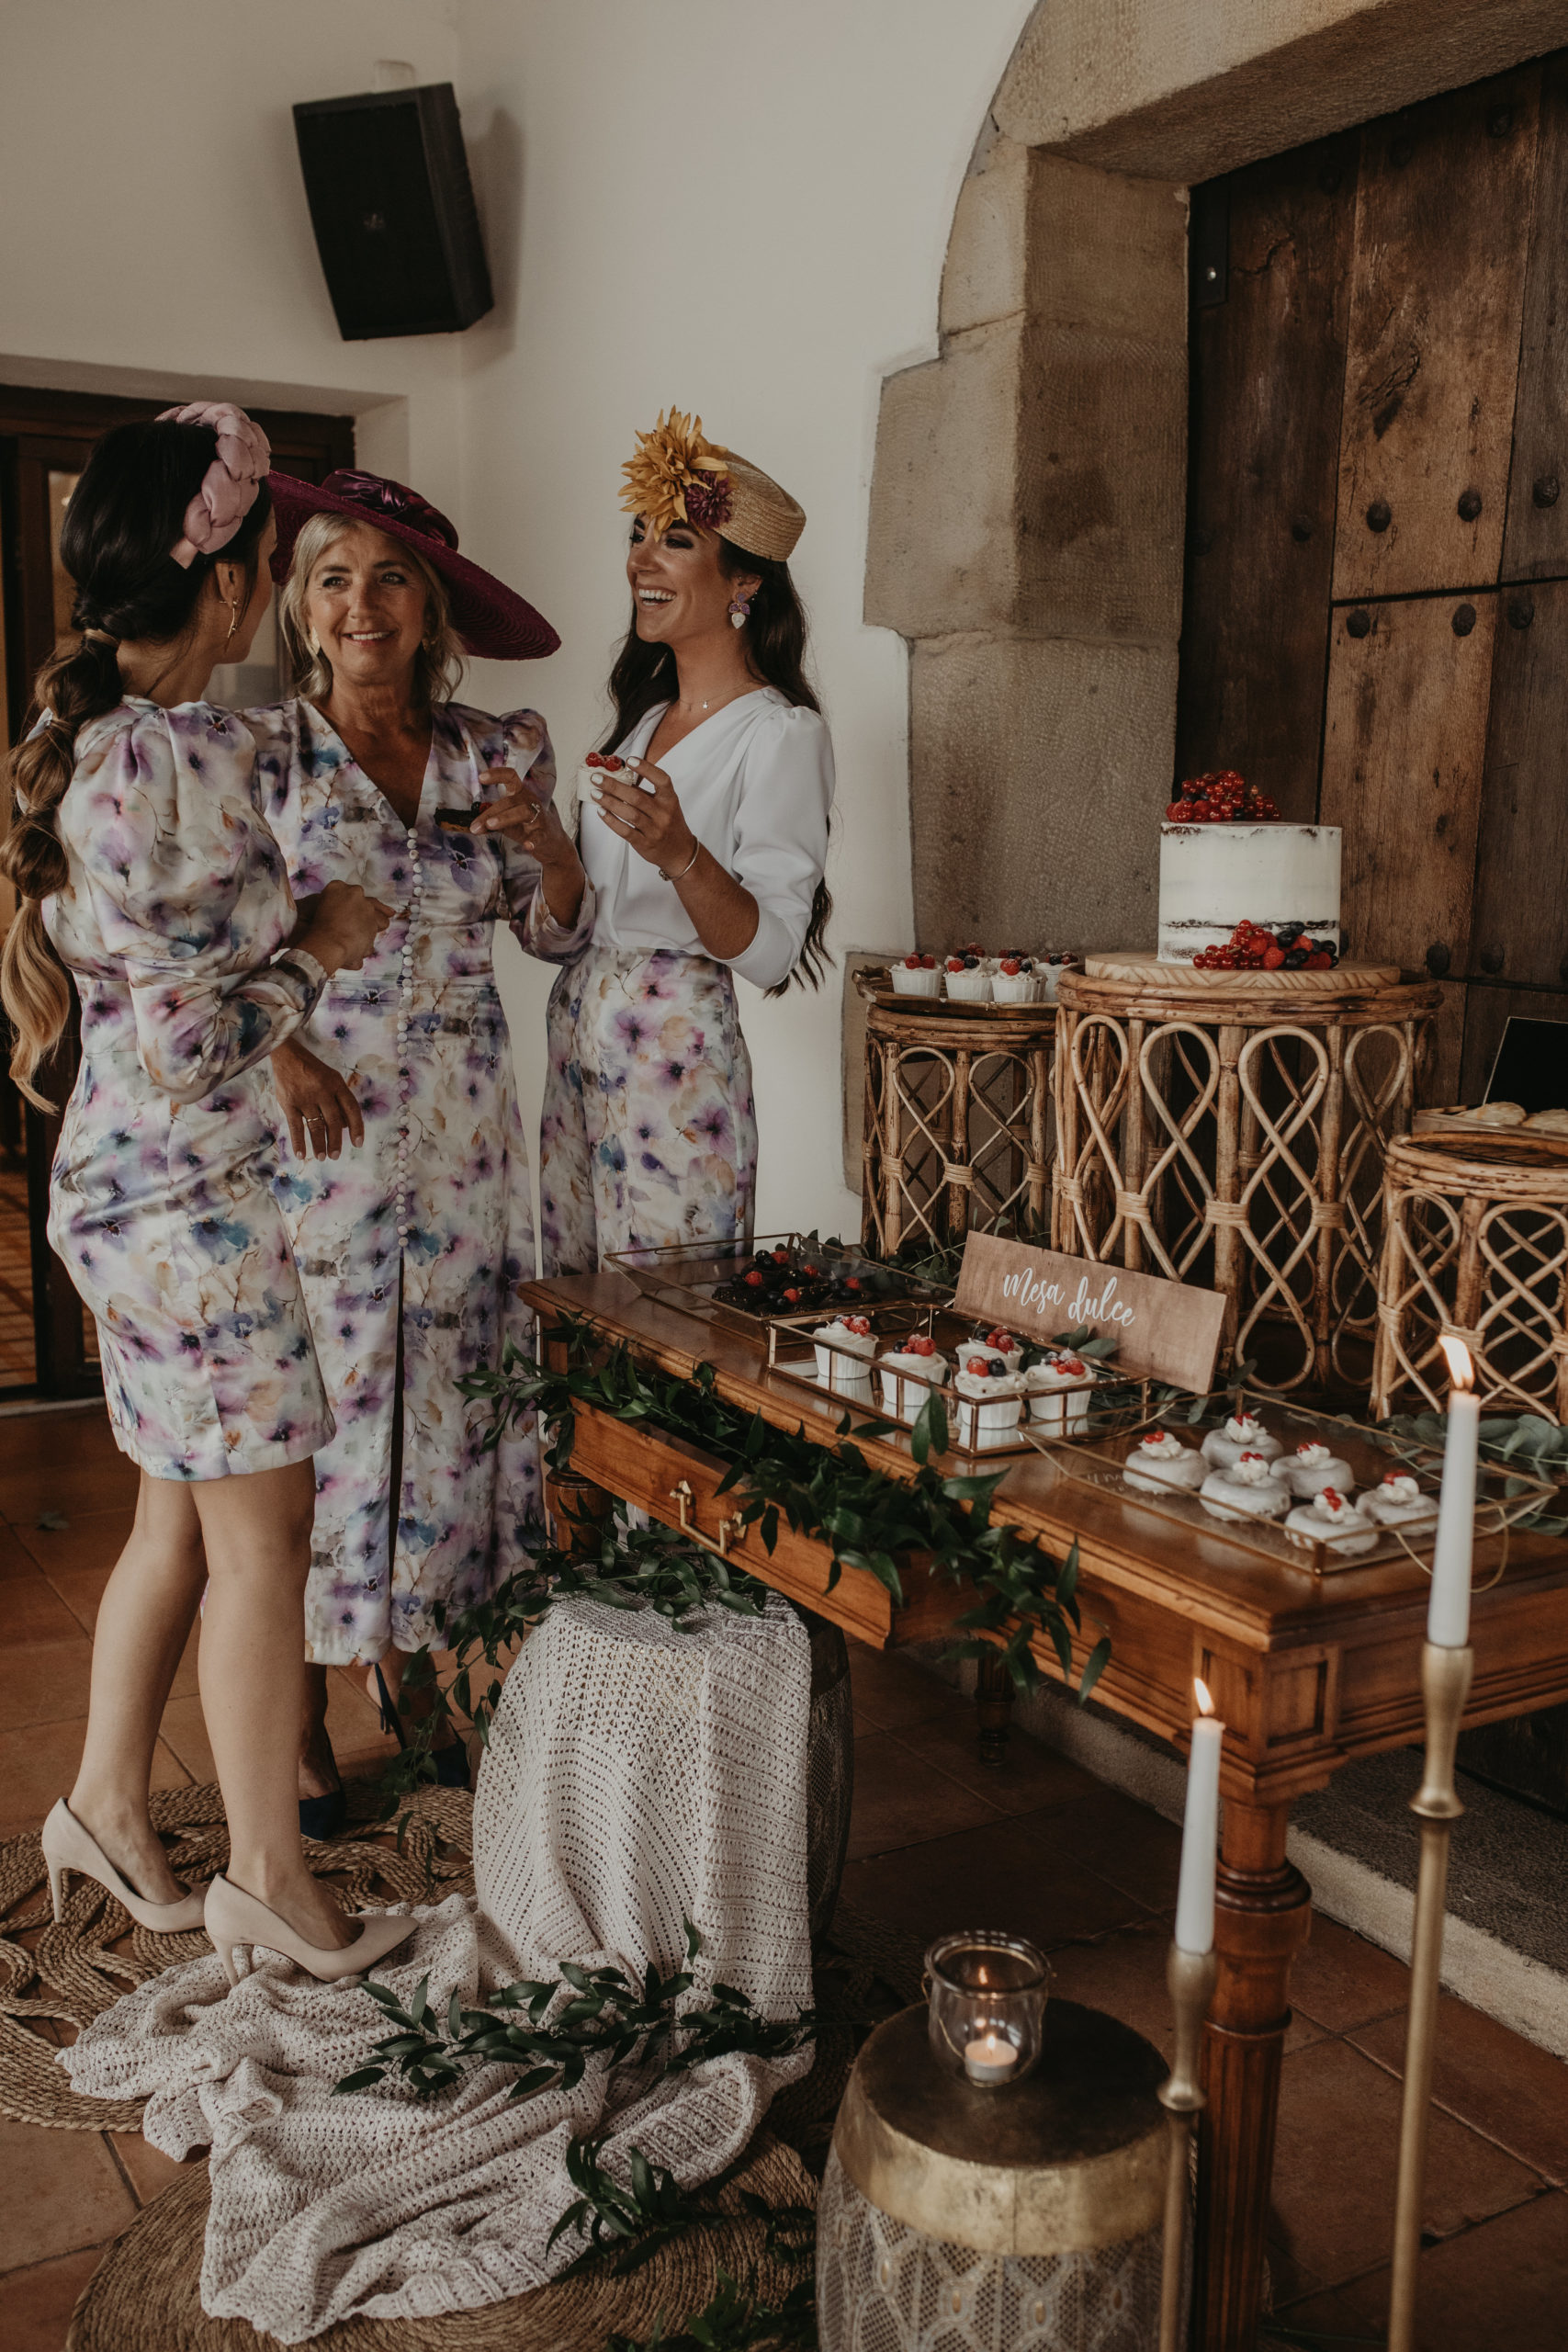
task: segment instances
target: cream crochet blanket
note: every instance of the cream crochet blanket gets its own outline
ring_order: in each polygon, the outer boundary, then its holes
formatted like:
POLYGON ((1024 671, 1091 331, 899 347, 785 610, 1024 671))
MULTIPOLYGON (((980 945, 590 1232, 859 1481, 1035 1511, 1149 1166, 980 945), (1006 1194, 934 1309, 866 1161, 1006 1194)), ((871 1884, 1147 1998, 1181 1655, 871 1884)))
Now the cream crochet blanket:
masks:
MULTIPOLYGON (((333 2090, 389 2028, 362 1988, 319 1986, 279 1958, 257 1952, 255 1971, 229 1995, 216 1957, 170 1969, 95 2019, 62 2058, 80 2093, 146 2099, 145 2138, 173 2156, 210 2144, 211 2200, 200 2293, 204 2310, 298 2343, 354 2314, 413 2318, 488 2303, 541 2284, 582 2248, 547 2235, 575 2195, 564 2162, 573 2135, 609 2133, 601 2159, 623 2180, 630 2144, 694 2186, 740 2156, 781 2084, 810 2069, 809 2049, 774 2065, 734 2054, 660 2083, 592 2066, 575 2090, 509 2101, 513 2069, 487 2065, 428 2104, 393 2082, 342 2098, 333 2090)), ((406 2002, 427 1973, 433 2011, 515 1979, 553 1976, 561 1959, 669 1973, 684 1962, 684 1917, 702 1931, 694 2003, 716 1979, 739 1987, 766 2016, 789 2016, 810 2001, 806 1804, 809 1662, 806 1627, 775 1596, 760 1621, 710 1610, 697 1633, 679 1633, 660 1616, 572 1601, 553 1610, 512 1668, 479 1780, 475 1808, 476 1895, 419 1909, 415 1938, 376 1973, 406 2002)))

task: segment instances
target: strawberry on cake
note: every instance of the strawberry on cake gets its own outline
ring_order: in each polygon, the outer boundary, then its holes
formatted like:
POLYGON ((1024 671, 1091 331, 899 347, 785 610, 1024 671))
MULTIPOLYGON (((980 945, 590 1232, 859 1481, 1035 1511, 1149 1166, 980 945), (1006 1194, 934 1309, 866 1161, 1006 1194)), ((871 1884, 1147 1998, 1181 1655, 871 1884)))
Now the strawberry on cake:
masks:
POLYGON ((915 952, 893 963, 890 968, 890 978, 895 994, 935 998, 941 993, 942 975, 935 955, 915 952))
POLYGON ((945 1382, 948 1369, 946 1359, 938 1351, 935 1341, 925 1334, 915 1334, 898 1350, 892 1351, 878 1359, 884 1409, 897 1418, 914 1419, 933 1391, 945 1382))
POLYGON ((1185 1445, 1169 1430, 1157 1430, 1145 1432, 1128 1457, 1123 1472, 1124 1482, 1136 1491, 1153 1494, 1193 1491, 1202 1484, 1208 1472, 1197 1449, 1185 1445))
POLYGON ((1288 1513, 1283 1530, 1289 1541, 1306 1549, 1321 1543, 1337 1555, 1353 1555, 1371 1550, 1378 1539, 1377 1526, 1333 1487, 1326 1487, 1308 1504, 1300 1505, 1288 1513))
POLYGON ((987 957, 976 949, 967 949, 951 954, 944 961, 943 978, 947 996, 953 1001, 984 1002, 992 1001, 994 974, 998 968, 996 959, 987 957))
POLYGON ((870 1359, 874 1354, 875 1341, 868 1317, 851 1315, 817 1326, 813 1334, 818 1379, 832 1393, 869 1396, 871 1388, 870 1359))
POLYGON ((1002 1357, 987 1351, 962 1352, 953 1385, 958 1393, 959 1444, 971 1448, 999 1442, 1020 1422, 1022 1408, 1022 1378, 1009 1370, 1002 1357))
POLYGON ((976 1327, 969 1345, 1000 1356, 1004 1359, 1006 1371, 1016 1374, 1021 1368, 1023 1353, 1022 1344, 1002 1326, 990 1328, 976 1327))
POLYGON ((1201 1507, 1216 1519, 1228 1521, 1261 1521, 1276 1519, 1287 1505, 1289 1496, 1271 1474, 1270 1461, 1261 1453, 1243 1452, 1232 1464, 1210 1471, 1198 1492, 1201 1507))
POLYGON ((1089 1424, 1089 1384, 1093 1377, 1086 1362, 1067 1351, 1054 1351, 1043 1360, 1032 1363, 1023 1376, 1032 1419, 1047 1431, 1063 1436, 1079 1432, 1089 1424))

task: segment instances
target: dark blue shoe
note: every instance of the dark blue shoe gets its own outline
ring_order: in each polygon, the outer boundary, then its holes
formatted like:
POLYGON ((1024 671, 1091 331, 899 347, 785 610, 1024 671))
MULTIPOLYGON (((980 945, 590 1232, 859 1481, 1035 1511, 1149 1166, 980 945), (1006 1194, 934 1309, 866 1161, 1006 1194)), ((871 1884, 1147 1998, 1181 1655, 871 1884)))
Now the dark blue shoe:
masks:
POLYGON ((459 1739, 454 1739, 450 1744, 434 1751, 434 1757, 437 1784, 448 1788, 468 1789, 470 1782, 468 1757, 465 1744, 459 1739))
POLYGON ((344 1792, 341 1787, 324 1794, 299 1800, 299 1825, 302 1837, 319 1841, 330 1839, 345 1826, 347 1816, 344 1792))

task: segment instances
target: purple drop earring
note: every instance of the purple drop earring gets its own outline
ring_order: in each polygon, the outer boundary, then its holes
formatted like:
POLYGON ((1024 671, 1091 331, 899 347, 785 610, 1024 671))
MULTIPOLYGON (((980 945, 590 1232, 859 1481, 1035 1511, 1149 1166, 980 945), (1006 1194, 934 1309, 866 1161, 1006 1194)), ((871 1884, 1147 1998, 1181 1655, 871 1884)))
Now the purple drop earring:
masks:
POLYGON ((730 601, 728 610, 731 627, 738 630, 744 627, 750 609, 750 600, 735 595, 730 601))

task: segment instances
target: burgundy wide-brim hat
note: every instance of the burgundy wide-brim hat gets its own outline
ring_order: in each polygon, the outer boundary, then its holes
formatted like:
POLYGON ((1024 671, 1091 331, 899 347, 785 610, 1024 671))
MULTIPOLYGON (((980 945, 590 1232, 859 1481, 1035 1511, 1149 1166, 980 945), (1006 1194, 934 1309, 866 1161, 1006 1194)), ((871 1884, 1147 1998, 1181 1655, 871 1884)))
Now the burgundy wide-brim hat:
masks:
POLYGON ((551 655, 561 644, 558 632, 525 599, 457 551, 457 534, 451 522, 417 492, 391 480, 354 469, 339 469, 317 486, 273 469, 267 478, 276 516, 277 538, 270 564, 279 585, 288 578, 298 532, 310 515, 328 513, 369 525, 411 547, 442 579, 447 591, 454 625, 468 653, 488 660, 525 660, 551 655))

